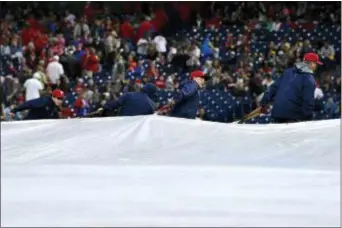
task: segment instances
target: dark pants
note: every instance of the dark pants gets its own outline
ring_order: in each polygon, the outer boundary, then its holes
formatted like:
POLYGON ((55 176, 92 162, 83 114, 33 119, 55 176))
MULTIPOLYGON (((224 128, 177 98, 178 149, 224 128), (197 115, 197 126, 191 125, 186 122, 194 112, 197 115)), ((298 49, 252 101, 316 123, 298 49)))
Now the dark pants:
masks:
POLYGON ((290 123, 301 122, 298 120, 289 119, 279 118, 272 118, 275 120, 272 122, 281 124, 284 123, 290 123))

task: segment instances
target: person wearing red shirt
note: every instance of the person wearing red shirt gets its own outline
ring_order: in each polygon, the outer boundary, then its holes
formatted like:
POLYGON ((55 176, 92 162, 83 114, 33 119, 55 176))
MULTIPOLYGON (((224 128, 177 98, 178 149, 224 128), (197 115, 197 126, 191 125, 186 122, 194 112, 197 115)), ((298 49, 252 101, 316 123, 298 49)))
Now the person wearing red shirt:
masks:
POLYGON ((91 2, 87 2, 84 8, 83 13, 87 20, 87 21, 91 21, 95 13, 95 10, 91 4, 91 2))
POLYGON ((157 8, 154 13, 154 16, 151 22, 153 25, 155 30, 159 32, 160 32, 168 21, 168 17, 167 17, 166 13, 163 8, 157 8))
POLYGON ((141 23, 137 31, 137 40, 138 40, 143 37, 144 37, 145 34, 153 30, 153 25, 150 21, 146 19, 146 20, 141 23))
POLYGON ((89 104, 87 100, 85 98, 85 91, 83 87, 81 86, 77 86, 75 89, 78 97, 74 103, 75 113, 77 117, 83 117, 87 115, 88 114, 89 104))
POLYGON ((98 72, 99 70, 99 59, 95 54, 95 52, 93 48, 89 49, 86 49, 86 53, 81 57, 82 68, 85 72, 85 73, 88 77, 92 77, 94 72, 98 72))
POLYGON ((122 25, 121 23, 120 30, 120 36, 124 39, 129 39, 133 41, 135 38, 135 31, 133 26, 131 25, 129 20, 125 20, 123 23, 122 25))
POLYGON ((149 78, 153 78, 151 77, 157 78, 159 76, 159 72, 155 65, 156 64, 152 61, 151 61, 148 68, 146 72, 146 76, 149 78))
POLYGON ((189 21, 191 12, 191 9, 188 2, 184 2, 176 4, 176 7, 183 22, 185 23, 189 21))
POLYGON ((206 21, 206 26, 207 28, 212 27, 217 29, 220 28, 221 24, 222 24, 221 19, 218 13, 216 13, 216 15, 212 18, 206 21))
POLYGON ((156 87, 160 89, 165 89, 166 88, 165 81, 164 77, 162 76, 160 76, 155 82, 156 87))
POLYGON ((48 43, 48 39, 49 39, 47 35, 43 33, 40 33, 40 31, 37 35, 37 39, 34 40, 34 42, 37 52, 41 52, 47 44, 48 43))

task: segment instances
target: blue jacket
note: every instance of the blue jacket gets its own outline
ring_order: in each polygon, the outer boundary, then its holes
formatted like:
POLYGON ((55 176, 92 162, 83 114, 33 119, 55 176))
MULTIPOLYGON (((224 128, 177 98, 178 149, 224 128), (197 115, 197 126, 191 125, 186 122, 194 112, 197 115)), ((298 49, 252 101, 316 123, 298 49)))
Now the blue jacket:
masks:
POLYGON ((206 57, 212 54, 213 52, 209 44, 210 42, 209 36, 206 36, 201 46, 201 53, 202 53, 204 57, 206 57))
POLYGON ((143 87, 141 92, 129 92, 125 94, 115 101, 109 101, 102 107, 106 110, 112 110, 120 108, 118 116, 129 116, 146 115, 153 114, 156 109, 156 106, 152 99, 158 89, 152 84, 147 84, 143 87))
POLYGON ((298 63, 292 68, 290 68, 284 71, 283 75, 274 82, 268 89, 265 93, 261 101, 261 105, 265 105, 273 101, 272 117, 276 118, 280 118, 292 120, 300 120, 298 121, 308 120, 312 119, 313 115, 315 101, 314 97, 315 85, 315 81, 313 75, 313 71, 304 63, 298 63))
POLYGON ((171 112, 171 116, 176 117, 192 119, 195 119, 197 114, 197 110, 199 106, 200 97, 199 96, 199 86, 195 81, 191 80, 189 80, 182 85, 180 89, 180 92, 176 94, 174 98, 175 102, 175 106, 171 112))
POLYGON ((53 101, 51 96, 45 96, 39 98, 30 100, 25 102, 12 110, 13 113, 19 112, 25 110, 29 110, 28 114, 24 118, 24 120, 28 120, 49 119, 58 119, 59 117, 59 113, 60 109, 53 101))

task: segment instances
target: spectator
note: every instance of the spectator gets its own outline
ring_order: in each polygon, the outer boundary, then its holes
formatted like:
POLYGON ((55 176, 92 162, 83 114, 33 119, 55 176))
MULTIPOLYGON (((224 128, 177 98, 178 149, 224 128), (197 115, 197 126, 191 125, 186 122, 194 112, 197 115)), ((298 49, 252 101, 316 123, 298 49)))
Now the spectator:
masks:
POLYGON ((196 23, 196 28, 199 29, 201 29, 203 26, 203 20, 200 14, 198 12, 196 15, 196 21, 195 25, 196 23))
POLYGON ((133 27, 128 19, 125 19, 123 23, 120 28, 120 36, 124 39, 128 40, 132 42, 134 41, 136 37, 135 36, 134 27, 133 27))
POLYGON ((155 36, 153 41, 156 46, 156 49, 158 53, 160 53, 165 54, 167 50, 167 42, 165 38, 161 35, 156 35, 158 36, 155 36))
POLYGON ((71 27, 75 25, 76 16, 68 11, 67 9, 65 12, 65 16, 64 21, 65 19, 66 24, 70 24, 71 27))
POLYGON ((47 85, 48 83, 48 79, 46 74, 45 73, 44 67, 45 63, 44 65, 44 60, 41 60, 38 65, 37 68, 36 72, 32 75, 36 78, 42 83, 43 87, 47 85))
POLYGON ((167 60, 168 62, 172 62, 173 58, 177 53, 177 47, 176 49, 175 45, 171 44, 170 49, 169 47, 169 51, 167 55, 167 60))
POLYGON ((49 80, 50 85, 53 90, 57 88, 60 84, 60 80, 62 75, 64 74, 64 70, 62 65, 59 62, 59 58, 58 56, 54 56, 52 60, 48 65, 46 70, 47 72, 48 82, 49 80))
POLYGON ((65 93, 69 92, 69 86, 70 82, 67 76, 66 75, 62 75, 60 79, 60 83, 59 88, 65 93))
POLYGON ((332 98, 329 98, 327 102, 324 107, 324 109, 325 113, 329 115, 332 119, 338 112, 338 107, 336 103, 334 102, 332 98))
POLYGON ((117 33, 114 31, 112 31, 107 37, 105 43, 105 49, 107 53, 115 51, 119 49, 121 45, 121 42, 119 38, 118 37, 117 33))
POLYGON ((40 96, 41 91, 44 89, 42 82, 40 81, 41 79, 41 77, 38 73, 34 74, 32 78, 26 80, 24 84, 25 92, 26 90, 25 100, 28 101, 34 99, 41 97, 40 96))
POLYGON ((75 109, 75 113, 77 117, 83 117, 87 116, 89 107, 89 104, 86 98, 86 90, 81 86, 77 86, 76 89, 76 93, 78 97, 77 98, 74 104, 75 109))
POLYGON ((149 46, 149 41, 148 43, 147 39, 143 38, 140 38, 137 43, 137 53, 141 56, 145 56, 147 55, 147 51, 149 46))
POLYGON ((81 57, 82 68, 84 72, 84 75, 91 78, 93 77, 93 73, 98 72, 99 70, 99 58, 96 56, 95 51, 93 48, 89 48, 91 49, 86 49, 86 50, 85 54, 81 57))
MULTIPOLYGON (((113 76, 113 80, 117 82, 119 81, 123 81, 125 76, 126 69, 125 68, 125 63, 123 58, 122 55, 117 55, 116 60, 114 65, 112 74, 113 76)), ((136 63, 130 62, 131 66, 130 67, 134 69, 134 64, 136 67, 136 63)))
POLYGON ((174 78, 176 77, 173 75, 169 75, 167 78, 165 85, 166 90, 173 91, 175 87, 174 78))
POLYGON ((269 74, 267 74, 265 78, 264 80, 263 78, 262 85, 265 86, 267 88, 271 85, 273 85, 271 84, 275 81, 273 81, 271 75, 269 74))
POLYGON ((153 25, 150 21, 150 19, 146 17, 144 21, 142 21, 137 31, 137 36, 138 40, 146 36, 149 36, 152 31, 154 30, 153 25))
POLYGON ((87 23, 86 25, 86 20, 87 19, 83 18, 81 20, 77 22, 74 28, 74 32, 73 33, 74 38, 80 37, 85 38, 83 37, 88 37, 90 33, 90 29, 88 25, 87 23))
POLYGON ((335 52, 334 47, 327 42, 325 42, 324 47, 323 45, 321 49, 320 50, 320 55, 321 55, 325 58, 327 59, 334 60, 335 56, 335 52))
POLYGON ((163 76, 160 76, 155 82, 156 87, 160 89, 165 89, 166 87, 165 80, 163 76))

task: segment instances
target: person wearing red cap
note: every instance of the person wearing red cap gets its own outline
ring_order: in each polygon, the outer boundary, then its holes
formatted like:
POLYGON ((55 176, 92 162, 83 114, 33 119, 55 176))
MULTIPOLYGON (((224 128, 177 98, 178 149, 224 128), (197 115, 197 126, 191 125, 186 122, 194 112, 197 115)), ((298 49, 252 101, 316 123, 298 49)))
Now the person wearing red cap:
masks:
POLYGON ((190 76, 191 80, 188 81, 181 85, 180 90, 175 96, 173 100, 167 105, 171 108, 170 116, 175 117, 191 119, 195 119, 197 114, 197 110, 199 106, 200 97, 199 96, 199 90, 204 87, 205 81, 207 78, 205 74, 201 71, 197 70, 192 72, 190 76))
POLYGON ((271 85, 265 93, 261 101, 261 111, 264 112, 268 104, 273 101, 272 116, 275 123, 286 123, 311 120, 313 115, 315 100, 314 96, 315 86, 314 72, 316 71, 318 65, 322 65, 317 54, 312 53, 305 54, 302 62, 296 63, 294 67, 285 70, 282 75, 271 85))
POLYGON ((49 119, 58 119, 60 110, 64 97, 64 92, 58 89, 56 89, 52 92, 52 96, 46 96, 35 99, 30 100, 20 105, 12 110, 10 115, 14 117, 16 112, 20 112, 25 110, 29 110, 28 114, 24 117, 24 120, 28 120, 49 119))

